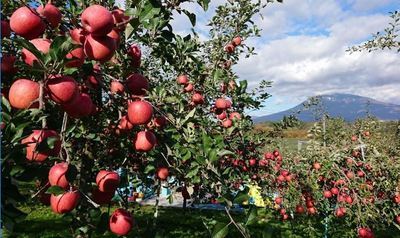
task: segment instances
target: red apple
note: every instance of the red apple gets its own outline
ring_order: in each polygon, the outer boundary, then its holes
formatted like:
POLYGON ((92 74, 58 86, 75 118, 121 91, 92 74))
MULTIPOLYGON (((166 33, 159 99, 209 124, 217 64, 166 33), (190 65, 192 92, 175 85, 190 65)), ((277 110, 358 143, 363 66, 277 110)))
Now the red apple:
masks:
POLYGON ((321 169, 321 164, 317 162, 316 161, 313 165, 313 167, 316 171, 317 170, 321 169))
POLYGON ((355 142, 356 140, 357 142, 357 137, 358 136, 354 135, 351 137, 351 141, 355 142))
POLYGON ((227 101, 223 98, 218 98, 215 102, 215 107, 218 109, 224 109, 228 108, 227 101))
POLYGON ((118 47, 120 43, 120 35, 119 31, 114 28, 113 27, 112 31, 111 31, 106 35, 108 36, 113 39, 114 39, 116 46, 118 47))
POLYGON ((204 99, 202 95, 201 94, 196 92, 196 94, 195 92, 192 96, 192 101, 195 105, 202 104, 204 103, 204 99))
POLYGON ((77 67, 79 68, 80 67, 84 64, 85 58, 84 49, 81 47, 80 47, 73 50, 66 55, 66 57, 69 61, 67 62, 65 66, 68 68, 77 67))
POLYGON ((61 148, 61 142, 59 138, 59 136, 57 132, 52 130, 33 130, 32 134, 22 140, 21 142, 26 145, 26 158, 31 161, 40 162, 44 161, 45 160, 50 156, 58 156, 59 153, 61 148), (54 143, 54 147, 52 148, 42 149, 39 151, 38 147, 40 143, 49 138, 55 138, 56 140, 54 143))
POLYGON ((108 36, 100 36, 88 35, 86 38, 84 45, 84 51, 87 57, 92 60, 96 60, 101 62, 103 63, 111 59, 113 56, 116 49, 116 44, 114 39, 108 36))
POLYGON ((230 119, 233 120, 240 120, 241 118, 241 114, 237 112, 232 112, 229 116, 230 119))
POLYGON ((141 131, 137 133, 133 141, 134 146, 135 150, 139 151, 140 152, 147 152, 151 150, 155 145, 157 141, 157 139, 155 135, 150 131, 141 131))
POLYGON ((124 131, 128 131, 132 129, 134 125, 131 123, 129 121, 126 115, 122 116, 119 122, 118 127, 119 129, 124 131))
POLYGON ((5 55, 3 54, 1 58, 1 73, 4 74, 12 74, 16 73, 17 69, 15 66, 16 57, 13 55, 5 55))
POLYGON ((241 37, 238 36, 236 37, 232 40, 232 45, 235 46, 239 46, 240 45, 242 41, 241 37))
POLYGON ((1 20, 1 38, 9 37, 11 33, 9 22, 4 20, 1 20))
POLYGON ((15 32, 16 34, 21 36, 29 40, 36 38, 43 34, 45 30, 46 25, 42 20, 39 15, 35 14, 35 10, 27 7, 20 7, 13 13, 10 19, 10 26, 11 30, 15 32))
POLYGON ((374 235, 371 229, 367 227, 368 228, 364 228, 362 227, 358 229, 358 237, 361 238, 373 238, 374 236, 374 235))
POLYGON ((59 195, 51 195, 50 201, 52 210, 56 213, 61 214, 67 213, 71 211, 78 205, 80 197, 80 194, 78 190, 74 190, 76 191, 69 191, 59 195))
POLYGON ((230 54, 231 53, 233 53, 235 48, 233 44, 229 43, 230 44, 227 44, 224 48, 225 51, 230 54))
POLYGON ((282 198, 280 197, 276 197, 274 200, 277 205, 280 205, 282 202, 282 198))
POLYGON ((85 41, 87 33, 81 28, 75 28, 71 30, 70 29, 70 34, 73 43, 83 45, 85 41))
POLYGON ((333 196, 331 191, 327 190, 325 192, 324 190, 324 194, 323 192, 325 198, 331 198, 333 196))
POLYGON ((187 75, 179 75, 177 78, 177 83, 180 85, 187 85, 189 83, 189 79, 187 75))
POLYGON ((72 77, 68 76, 57 75, 55 76, 50 76, 48 81, 47 84, 48 93, 51 99, 55 102, 59 104, 64 104, 69 102, 75 99, 78 95, 78 87, 76 82, 72 77))
POLYGON ((39 104, 38 102, 33 101, 38 100, 40 91, 40 88, 39 83, 32 81, 28 79, 17 79, 11 86, 9 92, 9 101, 11 106, 18 109, 37 108, 39 104))
POLYGON ((346 212, 346 208, 344 207, 340 207, 336 209, 335 212, 335 216, 337 217, 341 217, 345 216, 346 212))
POLYGON ((89 95, 85 93, 78 93, 78 94, 74 99, 67 103, 62 105, 63 110, 68 113, 69 116, 75 118, 79 118, 88 116, 92 113, 94 105, 89 95))
POLYGON ((161 180, 166 180, 169 175, 169 171, 168 168, 164 167, 160 167, 162 168, 158 168, 156 174, 158 179, 159 178, 161 180))
POLYGON ((148 80, 144 76, 139 73, 134 73, 130 75, 129 75, 126 81, 126 85, 128 89, 132 94, 140 96, 146 95, 146 94, 149 89, 149 84, 148 80))
POLYGON ((153 110, 152 106, 149 102, 145 101, 135 101, 131 103, 130 103, 128 107, 128 118, 130 122, 134 125, 143 125, 148 123, 151 119, 153 114, 153 110))
POLYGON ((109 222, 110 230, 115 234, 121 236, 127 235, 130 231, 132 229, 133 223, 133 218, 129 212, 123 209, 118 209, 113 212, 113 213, 110 218, 109 222))
MULTIPOLYGON (((51 41, 47 39, 38 38, 30 41, 38 50, 44 54, 47 54, 49 51, 51 43, 51 41)), ((31 52, 24 48, 21 50, 22 58, 27 65, 33 66, 33 65, 35 61, 37 62, 38 60, 36 56, 31 53, 31 52)))
POLYGON ((97 184, 100 191, 103 192, 110 192, 115 191, 118 186, 120 182, 120 179, 119 174, 113 171, 102 170, 97 174, 96 179, 96 184, 97 184))
POLYGON ((130 56, 134 62, 139 62, 139 66, 140 66, 141 56, 141 51, 140 47, 136 44, 132 44, 128 49, 128 56, 130 56))
POLYGON ((69 182, 67 179, 66 174, 69 168, 69 167, 68 163, 64 162, 60 162, 62 163, 58 163, 52 166, 49 172, 48 179, 51 186, 58 186, 63 188, 66 189, 69 187, 69 182))
POLYGON ((249 166, 253 167, 254 166, 257 164, 257 160, 254 158, 253 158, 249 160, 249 166))
POLYGON ((228 119, 226 119, 221 122, 223 123, 221 123, 224 128, 230 128, 232 125, 232 120, 228 119))
POLYGON ((116 94, 123 94, 125 89, 124 88, 123 84, 118 81, 114 80, 111 83, 110 89, 111 93, 116 94))
POLYGON ((219 120, 223 120, 227 118, 227 114, 226 111, 224 111, 220 112, 218 115, 217 113, 217 117, 219 120))
POLYGON ((184 89, 185 92, 192 92, 194 88, 193 86, 194 85, 190 83, 186 85, 184 89))
POLYGON ((400 225, 400 215, 397 215, 395 218, 396 223, 400 225))
POLYGON ((126 16, 123 10, 118 8, 111 11, 113 17, 114 23, 115 25, 119 25, 117 26, 119 30, 125 30, 126 26, 127 25, 130 18, 129 16, 126 16))
POLYGON ((114 20, 112 15, 111 12, 102 6, 98 5, 91 5, 82 12, 81 19, 82 24, 84 29, 89 33, 94 36, 104 36, 108 34, 113 28, 114 26, 114 20))
POLYGON ((60 11, 57 7, 50 3, 47 3, 44 7, 41 5, 37 8, 37 12, 49 22, 51 27, 56 28, 58 27, 61 22, 62 16, 60 11))

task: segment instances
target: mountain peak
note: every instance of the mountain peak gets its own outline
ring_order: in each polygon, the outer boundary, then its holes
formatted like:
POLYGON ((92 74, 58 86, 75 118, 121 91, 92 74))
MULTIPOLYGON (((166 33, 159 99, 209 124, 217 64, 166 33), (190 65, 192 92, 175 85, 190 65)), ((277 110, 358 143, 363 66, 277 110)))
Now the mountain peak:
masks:
MULTIPOLYGON (((356 95, 341 93, 333 93, 329 94, 318 95, 314 98, 319 98, 321 105, 331 117, 341 117, 348 121, 352 121, 366 116, 368 111, 372 115, 382 120, 400 120, 400 105, 381 102, 371 98, 356 95)), ((275 121, 281 120, 283 116, 293 114, 294 112, 301 111, 297 116, 301 121, 314 121, 315 117, 312 110, 305 109, 304 105, 310 100, 307 100, 302 103, 288 110, 281 112, 265 116, 262 116, 254 118, 254 122, 275 121)))

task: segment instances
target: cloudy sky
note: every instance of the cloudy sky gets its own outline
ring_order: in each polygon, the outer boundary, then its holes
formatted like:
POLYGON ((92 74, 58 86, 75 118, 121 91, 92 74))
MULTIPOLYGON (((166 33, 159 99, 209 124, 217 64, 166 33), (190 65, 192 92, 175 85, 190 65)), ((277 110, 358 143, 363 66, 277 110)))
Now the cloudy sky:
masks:
MULTIPOLYGON (((268 6, 262 11, 263 19, 259 17, 255 19, 258 25, 263 29, 261 38, 247 40, 246 44, 256 47, 257 55, 250 58, 241 60, 234 68, 241 78, 248 80, 250 85, 254 87, 262 80, 270 80, 274 82, 271 90, 272 98, 267 100, 263 109, 251 115, 264 115, 288 109, 313 95, 338 92, 343 93, 350 93, 369 97, 386 102, 400 104, 400 54, 393 51, 382 51, 371 53, 366 52, 349 54, 346 49, 350 46, 360 43, 370 38, 372 34, 385 28, 390 20, 388 12, 400 9, 400 0, 284 0, 283 4, 275 3, 268 6)), ((196 30, 200 32, 203 38, 207 38, 208 29, 205 25, 213 14, 216 6, 225 0, 212 0, 209 10, 205 12, 197 5, 190 3, 182 6, 198 15, 196 30)), ((182 34, 190 32, 190 23, 185 15, 176 14, 173 24, 174 30, 182 34)))

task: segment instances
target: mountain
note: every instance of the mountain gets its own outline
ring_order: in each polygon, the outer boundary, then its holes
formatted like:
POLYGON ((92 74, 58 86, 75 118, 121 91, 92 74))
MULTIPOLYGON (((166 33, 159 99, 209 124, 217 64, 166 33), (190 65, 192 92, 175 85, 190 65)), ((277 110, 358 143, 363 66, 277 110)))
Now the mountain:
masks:
MULTIPOLYGON (((365 117, 368 108, 370 114, 382 120, 400 120, 400 105, 391 104, 378 101, 371 98, 348 94, 337 94, 324 95, 318 96, 322 105, 331 117, 341 117, 348 121, 353 121, 358 118, 365 117)), ((295 113, 293 112, 302 111, 296 117, 302 121, 315 121, 315 117, 312 111, 314 111, 305 109, 303 104, 307 102, 307 100, 302 103, 288 110, 269 115, 256 117, 253 118, 254 122, 257 123, 268 121, 278 121, 282 119, 284 115, 289 115, 295 113)))

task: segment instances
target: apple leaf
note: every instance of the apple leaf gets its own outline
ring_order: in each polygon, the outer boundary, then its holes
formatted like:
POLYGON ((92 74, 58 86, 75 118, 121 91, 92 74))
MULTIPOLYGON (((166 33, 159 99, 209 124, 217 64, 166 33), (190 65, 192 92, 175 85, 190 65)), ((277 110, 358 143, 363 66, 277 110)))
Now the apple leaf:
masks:
POLYGON ((48 194, 59 195, 64 193, 65 191, 64 189, 58 186, 52 186, 50 187, 49 187, 45 193, 48 194))

